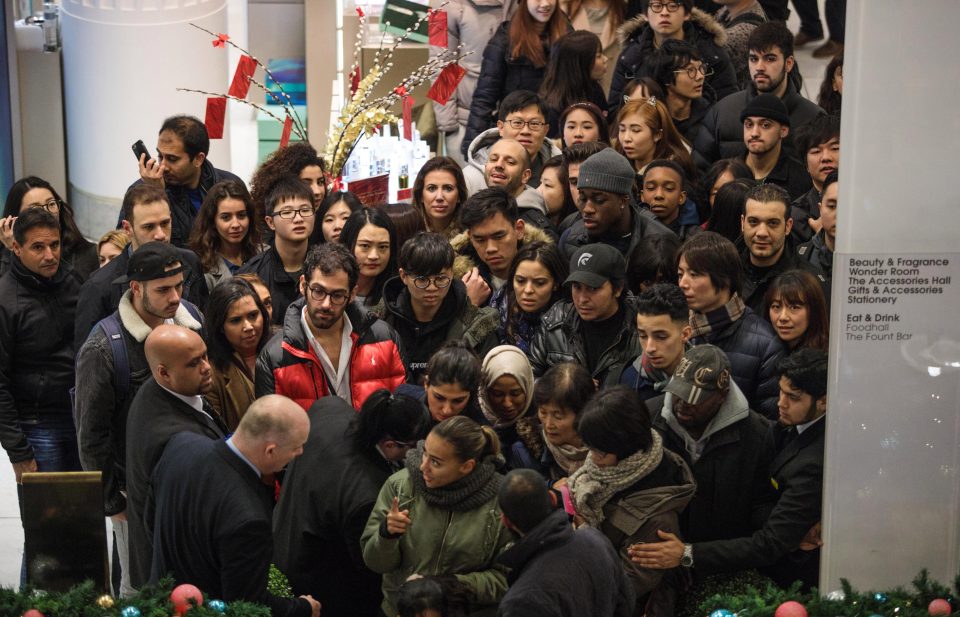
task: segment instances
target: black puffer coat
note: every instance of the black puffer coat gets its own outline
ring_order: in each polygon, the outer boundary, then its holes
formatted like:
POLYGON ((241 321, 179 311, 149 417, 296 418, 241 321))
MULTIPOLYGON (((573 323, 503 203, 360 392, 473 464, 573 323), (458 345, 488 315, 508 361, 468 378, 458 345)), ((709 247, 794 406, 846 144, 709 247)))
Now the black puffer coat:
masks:
MULTIPOLYGON (((704 82, 704 97, 711 103, 737 91, 738 85, 734 67, 723 48, 726 38, 725 30, 712 16, 698 9, 694 9, 684 27, 684 40, 694 45, 700 53, 704 64, 714 71, 704 82)), ((645 16, 641 14, 623 24, 617 32, 624 47, 616 63, 608 97, 609 116, 611 124, 623 102, 624 89, 628 82, 644 75, 643 65, 654 49, 654 34, 645 16)))
MULTIPOLYGON (((746 150, 743 140, 743 123, 740 119, 740 113, 757 94, 756 89, 752 86, 724 98, 715 104, 708 112, 701 125, 693 145, 694 150, 708 165, 722 158, 735 158, 744 154, 746 150)), ((791 138, 803 126, 819 115, 826 113, 818 105, 800 95, 791 80, 788 84, 786 92, 781 99, 788 111, 790 118, 790 132, 783 142, 786 153, 801 161, 806 157, 799 156, 791 138)))
POLYGON ((0 280, 0 442, 13 463, 32 459, 34 455, 20 426, 36 424, 44 417, 55 415, 68 418, 72 412, 68 391, 74 384, 73 322, 82 280, 79 274, 63 264, 52 279, 42 278, 27 270, 16 256, 11 255, 11 268, 0 280))
POLYGON ((717 346, 726 353, 731 365, 732 377, 749 401, 750 408, 754 409, 769 418, 774 419, 778 418, 779 378, 777 364, 787 351, 783 342, 778 338, 771 325, 747 307, 742 317, 719 332, 690 339, 693 345, 708 343, 717 346))
MULTIPOLYGON (((466 157, 468 148, 475 137, 496 124, 496 114, 500 103, 506 95, 517 90, 526 90, 537 92, 545 75, 546 65, 537 68, 527 57, 511 58, 509 36, 510 20, 501 24, 483 51, 483 58, 479 76, 471 104, 469 117, 461 145, 462 154, 466 157)), ((544 57, 549 58, 550 45, 548 41, 543 40, 544 57)))

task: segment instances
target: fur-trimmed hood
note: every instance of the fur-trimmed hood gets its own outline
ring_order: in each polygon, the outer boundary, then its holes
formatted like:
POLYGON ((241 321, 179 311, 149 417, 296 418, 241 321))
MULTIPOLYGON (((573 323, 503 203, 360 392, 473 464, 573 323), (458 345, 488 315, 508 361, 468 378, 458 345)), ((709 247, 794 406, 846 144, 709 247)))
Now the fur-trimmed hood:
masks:
MULTIPOLYGON (((118 306, 119 316, 123 326, 138 343, 143 343, 152 330, 150 326, 146 324, 133 307, 131 299, 131 290, 128 289, 123 295, 118 306)), ((195 319, 181 302, 173 318, 174 324, 200 332, 203 325, 195 319)))
MULTIPOLYGON (((468 232, 464 231, 453 238, 450 242, 456 254, 453 269, 453 276, 459 279, 472 269, 482 263, 476 253, 468 237, 468 232)), ((524 225, 524 233, 520 242, 522 247, 536 241, 541 241, 552 244, 554 242, 547 233, 535 226, 528 223, 524 225)))
MULTIPOLYGON (((723 26, 710 15, 700 9, 694 8, 690 14, 690 18, 683 28, 698 28, 711 37, 717 46, 722 47, 726 42, 726 34, 723 26)), ((617 38, 621 44, 625 46, 628 40, 639 37, 643 29, 647 24, 647 17, 642 13, 624 23, 617 31, 617 38)))

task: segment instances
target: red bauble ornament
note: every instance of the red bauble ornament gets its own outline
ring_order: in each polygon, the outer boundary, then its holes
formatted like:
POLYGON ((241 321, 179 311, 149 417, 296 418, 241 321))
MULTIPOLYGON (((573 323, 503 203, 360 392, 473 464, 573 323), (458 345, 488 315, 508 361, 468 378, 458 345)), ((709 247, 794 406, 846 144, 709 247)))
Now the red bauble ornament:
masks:
POLYGON ((928 612, 931 617, 949 615, 952 611, 952 606, 946 599, 938 598, 930 602, 928 606, 928 612))
POLYGON ((775 617, 807 617, 807 612, 804 606, 798 602, 794 601, 788 601, 781 604, 775 611, 775 617))
POLYGON ((30 609, 23 613, 22 617, 45 617, 39 610, 35 609, 30 609))
POLYGON ((195 586, 188 584, 182 584, 174 588, 169 598, 173 604, 177 615, 183 615, 193 607, 189 599, 194 599, 197 605, 203 605, 203 597, 201 591, 195 586))

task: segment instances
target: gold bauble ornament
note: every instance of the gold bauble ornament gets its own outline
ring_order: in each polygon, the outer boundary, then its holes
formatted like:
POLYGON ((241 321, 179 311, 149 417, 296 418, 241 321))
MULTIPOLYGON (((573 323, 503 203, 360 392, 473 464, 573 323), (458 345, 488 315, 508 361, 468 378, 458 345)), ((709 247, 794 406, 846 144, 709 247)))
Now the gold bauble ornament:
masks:
POLYGON ((114 607, 116 601, 109 594, 105 594, 97 598, 96 603, 100 608, 107 609, 114 607))

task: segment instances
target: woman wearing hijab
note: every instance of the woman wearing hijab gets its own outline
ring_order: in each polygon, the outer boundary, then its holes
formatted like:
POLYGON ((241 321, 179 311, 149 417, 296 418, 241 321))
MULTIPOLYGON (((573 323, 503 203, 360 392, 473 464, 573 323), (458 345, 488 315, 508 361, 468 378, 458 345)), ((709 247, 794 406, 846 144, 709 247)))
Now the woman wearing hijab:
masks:
POLYGON ((500 440, 502 451, 509 468, 521 466, 512 456, 513 444, 520 440, 520 434, 532 433, 536 430, 534 417, 527 414, 532 407, 534 378, 528 357, 518 347, 511 345, 502 345, 491 349, 484 358, 481 368, 481 382, 479 394, 480 408, 485 420, 496 432, 500 440))

